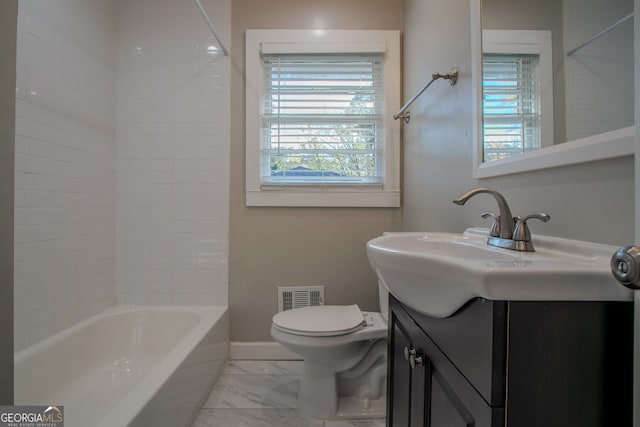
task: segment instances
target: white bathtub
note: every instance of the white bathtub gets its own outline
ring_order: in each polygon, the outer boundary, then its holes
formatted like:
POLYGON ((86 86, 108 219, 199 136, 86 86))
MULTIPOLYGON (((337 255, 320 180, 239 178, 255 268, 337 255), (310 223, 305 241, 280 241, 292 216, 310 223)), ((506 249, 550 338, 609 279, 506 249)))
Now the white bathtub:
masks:
POLYGON ((17 405, 64 405, 65 427, 168 426, 184 426, 190 423, 218 376, 228 356, 229 326, 227 307, 117 306, 61 332, 15 355, 15 401, 17 405))

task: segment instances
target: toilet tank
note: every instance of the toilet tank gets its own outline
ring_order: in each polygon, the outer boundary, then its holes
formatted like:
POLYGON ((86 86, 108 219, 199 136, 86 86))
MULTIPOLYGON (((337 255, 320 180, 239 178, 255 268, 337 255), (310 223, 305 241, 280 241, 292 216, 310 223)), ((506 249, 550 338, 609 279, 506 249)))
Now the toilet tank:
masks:
POLYGON ((380 307, 380 311, 385 321, 389 320, 387 319, 389 308, 389 291, 384 283, 380 280, 378 280, 379 303, 380 307))

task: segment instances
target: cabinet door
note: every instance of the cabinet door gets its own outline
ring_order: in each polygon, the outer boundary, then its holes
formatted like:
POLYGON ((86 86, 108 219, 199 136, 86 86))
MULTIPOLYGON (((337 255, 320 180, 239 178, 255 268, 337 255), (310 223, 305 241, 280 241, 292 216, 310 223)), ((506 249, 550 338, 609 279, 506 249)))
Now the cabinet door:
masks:
POLYGON ((424 427, 428 411, 428 402, 425 396, 426 386, 429 376, 428 363, 423 363, 422 352, 416 347, 421 339, 420 335, 421 331, 403 312, 392 312, 390 330, 389 377, 388 402, 388 425, 394 427, 424 427))
POLYGON ((389 360, 390 368, 389 383, 390 387, 388 395, 389 397, 388 416, 390 426, 401 427, 409 426, 410 406, 411 374, 409 366, 404 357, 404 349, 409 347, 410 343, 408 338, 402 329, 394 322, 391 337, 392 344, 391 353, 389 360))
POLYGON ((411 348, 415 353, 411 355, 413 359, 410 364, 411 368, 411 414, 410 427, 469 427, 478 425, 479 420, 474 417, 466 406, 465 398, 457 394, 450 383, 451 375, 447 368, 453 368, 451 364, 444 365, 439 358, 441 354, 433 345, 430 339, 420 328, 416 327, 411 336, 411 348), (435 363, 431 357, 435 357, 435 363))
POLYGON ((392 301, 391 308, 389 368, 388 423, 389 427, 491 427, 504 426, 504 408, 491 408, 430 338, 396 301, 392 301), (410 354, 405 358, 405 351, 410 354))
POLYGON ((451 389, 448 385, 444 377, 438 372, 434 371, 431 378, 431 386, 430 393, 431 409, 429 419, 430 421, 428 425, 431 427, 471 427, 476 425, 476 421, 469 411, 451 389))
POLYGON ((421 342, 424 338, 424 334, 416 327, 417 331, 412 332, 408 361, 411 371, 411 394, 410 399, 411 403, 410 422, 410 427, 424 427, 430 425, 427 423, 430 404, 430 400, 428 396, 429 384, 431 376, 431 364, 421 348, 421 342))

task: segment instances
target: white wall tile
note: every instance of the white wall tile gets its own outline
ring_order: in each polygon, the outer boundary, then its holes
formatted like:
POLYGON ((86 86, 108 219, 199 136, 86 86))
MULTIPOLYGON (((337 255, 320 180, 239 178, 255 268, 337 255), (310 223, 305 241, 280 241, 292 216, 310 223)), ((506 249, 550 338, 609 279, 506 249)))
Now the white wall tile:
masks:
POLYGON ((16 152, 16 226, 15 257, 16 276, 15 285, 16 351, 26 347, 71 324, 97 312, 98 301, 115 300, 115 149, 115 34, 116 12, 113 2, 106 0, 63 0, 52 2, 25 0, 18 5, 20 24, 17 49, 16 152), (99 296, 96 290, 101 283, 99 296))
MULTIPOLYGON (((633 20, 629 20, 605 36, 594 41, 566 59, 564 64, 566 87, 565 97, 567 113, 567 140, 573 140, 633 125, 634 104, 633 93, 628 87, 633 85, 634 62, 633 57, 633 20), (606 74, 597 72, 593 70, 606 70, 606 74)), ((565 11, 572 11, 563 15, 564 44, 567 50, 579 45, 593 36, 596 32, 632 12, 633 7, 628 1, 612 0, 605 2, 595 0, 587 1, 568 0, 562 4, 565 11)))
MULTIPOLYGON (((192 1, 178 0, 61 0, 56 2, 20 1, 16 93, 15 292, 16 350, 20 350, 115 303, 227 305, 228 285, 227 271, 229 116, 229 59, 212 56, 205 51, 212 37, 192 1)), ((230 39, 230 0, 204 0, 205 5, 225 41, 230 39)))
MULTIPOLYGON (((221 259, 227 259, 228 207, 228 163, 229 135, 228 114, 219 114, 220 105, 229 106, 229 64, 226 58, 214 60, 205 50, 211 33, 191 1, 160 1, 136 0, 120 3, 118 26, 118 89, 117 114, 118 144, 117 229, 118 298, 120 302, 227 304, 227 292, 220 292, 219 288, 226 288, 228 280, 221 259), (217 239, 215 245, 197 244, 213 236, 217 239)), ((229 30, 230 2, 226 0, 204 2, 215 24, 229 30)))

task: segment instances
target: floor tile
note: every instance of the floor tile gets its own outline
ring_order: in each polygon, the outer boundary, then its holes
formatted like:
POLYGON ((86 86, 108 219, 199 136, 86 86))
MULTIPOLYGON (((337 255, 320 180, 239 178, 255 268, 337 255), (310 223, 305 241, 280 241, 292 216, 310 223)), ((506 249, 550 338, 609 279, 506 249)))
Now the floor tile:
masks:
POLYGON ((201 411, 192 427, 323 427, 323 422, 305 416, 294 409, 246 409, 242 410, 234 409, 207 409, 201 411))
POLYGON ((302 372, 302 361, 252 361, 241 360, 237 361, 229 361, 229 362, 223 373, 226 374, 239 374, 274 375, 290 375, 299 376, 302 372))
POLYGON ((299 381, 297 376, 253 375, 233 375, 223 374, 218 379, 209 397, 203 406, 205 408, 230 408, 257 409, 261 408, 292 409, 296 408, 296 403, 299 381))
POLYGON ((339 420, 325 421, 310 417, 295 409, 300 375, 302 371, 302 361, 229 361, 199 413, 192 427, 385 427, 385 419, 371 420, 339 420))
POLYGON ((354 420, 324 421, 324 427, 385 427, 386 423, 384 419, 378 419, 374 420, 354 420))

